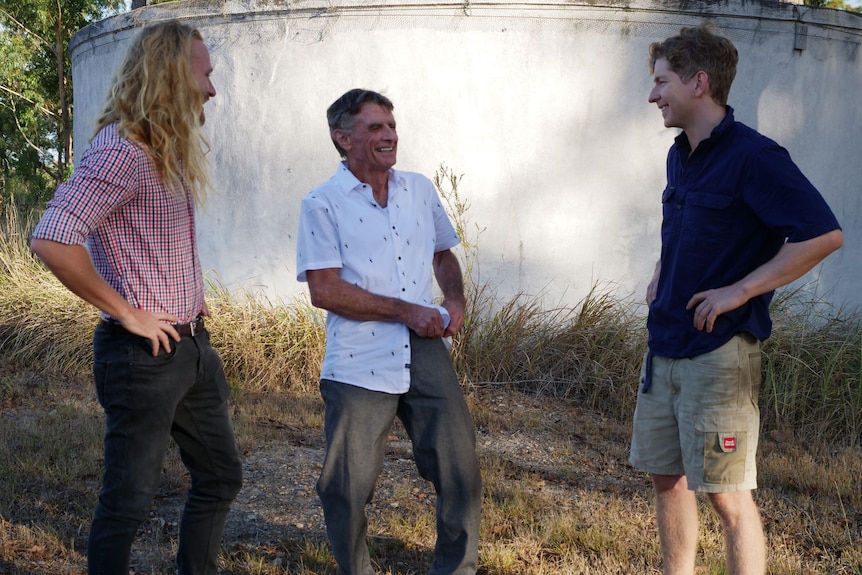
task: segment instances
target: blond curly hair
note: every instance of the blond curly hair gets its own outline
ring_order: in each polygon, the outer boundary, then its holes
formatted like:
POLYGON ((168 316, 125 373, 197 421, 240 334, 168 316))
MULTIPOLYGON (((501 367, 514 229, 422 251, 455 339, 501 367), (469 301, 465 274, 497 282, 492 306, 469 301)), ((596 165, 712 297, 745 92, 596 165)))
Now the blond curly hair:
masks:
POLYGON ((115 124, 120 135, 141 145, 152 159, 166 187, 174 194, 185 196, 184 180, 199 205, 203 203, 210 184, 206 163, 209 144, 202 132, 204 95, 196 82, 192 70, 192 45, 195 40, 203 40, 199 31, 177 21, 173 20, 147 26, 135 37, 115 77, 103 112, 97 122, 96 133, 108 125, 115 124))

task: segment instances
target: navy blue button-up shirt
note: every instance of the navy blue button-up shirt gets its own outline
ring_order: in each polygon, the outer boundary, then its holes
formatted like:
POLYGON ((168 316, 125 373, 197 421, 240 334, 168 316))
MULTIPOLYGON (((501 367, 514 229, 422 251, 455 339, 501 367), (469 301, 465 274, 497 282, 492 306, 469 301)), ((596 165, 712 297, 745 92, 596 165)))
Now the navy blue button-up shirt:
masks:
POLYGON ((711 333, 694 328, 694 310, 686 311, 686 304, 695 293, 731 285, 774 257, 784 243, 805 241, 839 228, 836 218, 820 194, 795 165, 786 150, 773 141, 734 119, 732 108, 728 106, 726 117, 693 152, 684 132, 677 137, 667 157, 667 186, 662 196, 663 209, 661 267, 656 299, 651 305, 648 321, 650 351, 655 355, 674 358, 692 357, 717 349, 739 332, 747 331, 762 341, 770 335, 772 326, 768 311, 773 292, 754 297, 740 308, 719 316, 711 333))

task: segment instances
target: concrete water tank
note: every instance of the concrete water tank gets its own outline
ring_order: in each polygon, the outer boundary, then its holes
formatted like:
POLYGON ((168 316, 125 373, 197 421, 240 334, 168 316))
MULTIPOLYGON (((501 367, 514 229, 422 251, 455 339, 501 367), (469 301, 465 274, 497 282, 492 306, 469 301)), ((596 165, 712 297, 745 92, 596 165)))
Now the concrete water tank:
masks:
POLYGON ((463 176, 458 192, 469 202, 467 239, 479 249, 474 272, 504 299, 518 292, 541 296, 548 306, 576 303, 597 283, 640 299, 657 258, 665 157, 676 131, 663 128, 660 112, 646 100, 651 84, 646 57, 648 45, 711 18, 740 50, 740 65, 730 99, 739 119, 782 143, 831 204, 845 229, 845 247, 804 279, 817 295, 837 304, 860 304, 860 188, 862 165, 857 130, 862 123, 861 17, 857 14, 778 2, 744 0, 716 2, 554 0, 488 3, 406 0, 383 3, 340 0, 270 1, 265 0, 181 1, 138 9, 98 22, 76 33, 71 46, 75 104, 75 140, 78 157, 89 141, 114 71, 138 26, 175 17, 200 28, 211 50, 218 96, 206 106, 215 190, 200 217, 200 244, 204 269, 225 286, 287 300, 307 289, 295 281, 295 238, 300 197, 333 174, 338 158, 328 134, 324 109, 348 88, 363 87, 382 91, 394 101, 400 139, 398 168, 432 175, 443 165, 463 176))

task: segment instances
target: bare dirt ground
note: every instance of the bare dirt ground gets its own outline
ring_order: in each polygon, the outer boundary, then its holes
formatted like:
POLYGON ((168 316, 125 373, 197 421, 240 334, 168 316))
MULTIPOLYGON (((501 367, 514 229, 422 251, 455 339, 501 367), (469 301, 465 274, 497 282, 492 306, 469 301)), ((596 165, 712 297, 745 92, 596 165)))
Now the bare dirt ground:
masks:
MULTIPOLYGON (((485 493, 480 551, 484 573, 520 573, 516 570, 492 567, 494 553, 520 553, 518 565, 537 565, 531 553, 565 557, 565 565, 522 572, 564 575, 658 573, 659 557, 650 480, 627 464, 630 423, 612 419, 572 402, 514 390, 509 386, 486 386, 466 391, 476 425, 477 451, 482 465, 485 493), (558 532, 559 542, 541 540, 544 515, 570 521, 571 530, 558 532)), ((86 571, 86 533, 100 483, 102 415, 91 386, 84 378, 48 382, 39 374, 6 369, 0 361, 0 431, 5 431, 0 457, 0 575, 77 575, 86 571)), ((320 395, 308 392, 243 395, 234 399, 234 422, 244 464, 244 485, 228 517, 221 560, 224 574, 333 573, 321 507, 314 489, 324 454, 320 395)), ((772 433, 762 437, 763 486, 757 493, 770 546, 772 573, 858 575, 862 515, 848 492, 837 485, 858 469, 858 449, 814 456, 772 433), (836 480, 835 485, 814 481, 823 474, 836 480)), ((433 545, 434 491, 415 469, 410 442, 397 422, 391 432, 385 461, 373 503, 368 507, 369 535, 381 574, 415 575, 426 571, 433 545)), ((134 544, 132 565, 135 575, 174 574, 177 527, 189 480, 174 447, 165 459, 163 483, 134 544)), ((721 530, 709 513, 703 514, 698 574, 713 573, 722 562, 721 530)))
MULTIPOLYGON (((628 429, 625 425, 582 410, 570 403, 502 390, 471 391, 471 408, 477 414, 477 451, 485 469, 489 467, 511 479, 531 477, 530 483, 536 491, 555 500, 561 509, 569 508, 586 490, 645 500, 651 498, 651 486, 647 478, 627 465, 628 429)), ((315 485, 324 456, 323 429, 299 429, 270 420, 263 420, 256 425, 267 426, 268 440, 254 444, 243 456, 244 476, 243 488, 233 506, 226 527, 224 546, 233 552, 275 549, 286 539, 309 539, 325 541, 325 524, 315 485)), ((375 518, 394 507, 424 505, 433 518, 434 488, 420 477, 413 462, 411 444, 399 422, 392 429, 383 471, 377 483, 374 500, 368 509, 371 538, 383 536, 375 532, 375 518)), ((135 549, 145 564, 154 540, 175 540, 184 489, 180 488, 165 493, 155 502, 150 523, 144 526, 135 549)), ((485 482, 506 480, 507 477, 485 477, 485 482)))

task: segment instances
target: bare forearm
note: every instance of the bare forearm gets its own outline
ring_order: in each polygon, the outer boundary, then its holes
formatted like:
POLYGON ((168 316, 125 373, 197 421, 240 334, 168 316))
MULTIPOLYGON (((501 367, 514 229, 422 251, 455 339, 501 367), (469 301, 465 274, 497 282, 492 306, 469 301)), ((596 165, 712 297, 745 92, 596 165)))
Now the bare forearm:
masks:
POLYGON ((458 302, 464 302, 464 290, 462 273, 459 262, 454 254, 449 250, 445 250, 434 254, 433 265, 435 277, 445 299, 458 302))
POLYGON ((784 244, 775 257, 755 270, 737 283, 739 287, 745 295, 747 300, 767 292, 772 291, 798 279, 813 268, 832 252, 840 248, 843 244, 843 235, 839 229, 803 242, 784 244))
POLYGON ((442 337, 446 331, 441 314, 436 309, 390 297, 374 294, 341 279, 338 269, 324 269, 322 270, 308 270, 307 275, 312 304, 333 313, 358 321, 386 321, 402 323, 423 337, 442 337))
POLYGON ((109 315, 122 321, 131 309, 127 301, 100 276, 94 268, 88 252, 83 246, 62 244, 48 240, 34 238, 31 242, 31 249, 60 281, 64 285, 72 292, 109 315))
POLYGON ((171 351, 170 340, 179 341, 180 337, 171 324, 177 321, 177 317, 168 313, 156 313, 134 308, 98 274, 86 249, 79 245, 68 245, 42 239, 34 238, 31 242, 31 249, 69 290, 115 319, 121 322, 125 329, 150 341, 153 355, 157 355, 160 348, 171 351))
POLYGON ((797 279, 809 271, 828 255, 843 245, 843 236, 839 229, 803 242, 784 244, 776 255, 770 260, 733 284, 708 290, 694 294, 685 308, 695 310, 694 325, 696 329, 711 332, 718 316, 738 308, 754 297, 772 291, 797 279))
POLYGON ((459 262, 454 254, 449 249, 435 253, 433 264, 435 277, 444 296, 442 304, 449 312, 450 322, 446 327, 444 335, 449 336, 456 334, 461 328, 465 322, 466 304, 464 295, 463 278, 459 262))
POLYGON ((325 281, 321 278, 329 270, 316 270, 308 272, 309 284, 312 302, 315 306, 348 318, 361 321, 390 321, 406 323, 409 303, 398 299, 375 294, 337 278, 327 277, 325 281))

